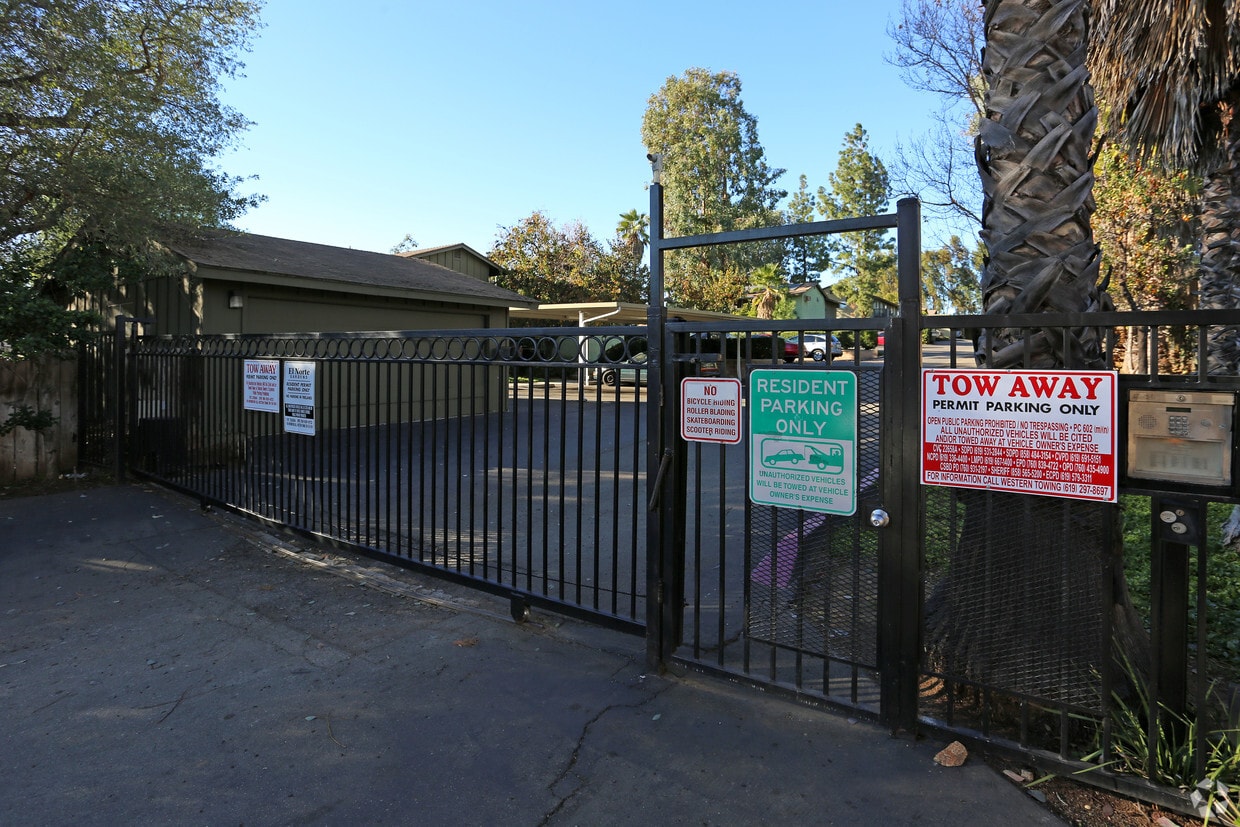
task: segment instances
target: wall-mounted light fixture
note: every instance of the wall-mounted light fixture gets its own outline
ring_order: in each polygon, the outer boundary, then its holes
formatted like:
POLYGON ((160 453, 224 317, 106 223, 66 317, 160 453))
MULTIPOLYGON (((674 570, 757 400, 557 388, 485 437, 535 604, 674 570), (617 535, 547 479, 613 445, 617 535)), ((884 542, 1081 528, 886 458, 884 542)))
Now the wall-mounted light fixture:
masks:
POLYGON ((228 298, 228 307, 231 309, 240 309, 244 307, 243 297, 238 291, 229 291, 228 298))

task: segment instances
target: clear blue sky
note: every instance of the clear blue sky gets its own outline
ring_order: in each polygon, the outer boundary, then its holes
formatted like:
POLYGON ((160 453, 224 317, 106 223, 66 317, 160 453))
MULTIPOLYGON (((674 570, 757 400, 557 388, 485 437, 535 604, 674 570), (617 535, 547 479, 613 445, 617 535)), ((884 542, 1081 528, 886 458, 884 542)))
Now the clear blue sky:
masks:
POLYGON ((725 1, 615 3, 367 0, 267 0, 244 74, 227 82, 223 99, 254 122, 239 150, 219 160, 228 174, 258 176, 249 188, 269 198, 237 223, 240 228, 261 234, 387 252, 409 232, 422 248, 462 242, 486 253, 499 231, 540 209, 558 225, 580 219, 600 241, 612 237, 620 213, 635 208, 647 213, 649 172, 639 126, 648 98, 669 78, 695 66, 739 74, 746 110, 756 118, 769 165, 788 170, 779 184, 791 192, 804 172, 813 188, 827 184, 846 133, 859 122, 870 134, 871 150, 887 162, 892 147, 924 133, 937 100, 909 89, 883 58, 895 49, 885 30, 898 15, 901 0, 750 3, 725 1))

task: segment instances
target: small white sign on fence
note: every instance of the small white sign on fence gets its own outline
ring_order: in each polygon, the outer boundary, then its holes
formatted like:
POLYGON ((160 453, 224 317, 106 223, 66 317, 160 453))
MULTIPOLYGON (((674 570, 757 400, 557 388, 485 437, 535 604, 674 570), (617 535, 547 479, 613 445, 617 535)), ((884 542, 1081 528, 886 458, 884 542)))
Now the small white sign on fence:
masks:
POLYGON ((244 410, 278 413, 280 409, 280 366, 278 360, 266 360, 246 359, 243 364, 243 406, 244 410))
POLYGON ((316 434, 315 419, 315 362, 287 361, 284 364, 284 386, 283 390, 284 428, 286 432, 312 435, 316 434))
POLYGON ((738 444, 742 438, 741 415, 741 382, 736 378, 707 378, 685 377, 681 385, 681 437, 687 441, 710 442, 729 444, 738 444))

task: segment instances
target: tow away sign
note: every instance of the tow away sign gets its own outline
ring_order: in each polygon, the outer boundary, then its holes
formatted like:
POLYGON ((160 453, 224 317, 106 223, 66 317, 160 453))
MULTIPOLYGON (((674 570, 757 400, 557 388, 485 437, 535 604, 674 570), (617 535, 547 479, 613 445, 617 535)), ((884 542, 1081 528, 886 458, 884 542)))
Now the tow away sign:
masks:
POLYGON ((1117 497, 1116 439, 1117 427, 1117 374, 1113 371, 1002 371, 924 369, 922 389, 922 484, 976 488, 1113 503, 1117 497))

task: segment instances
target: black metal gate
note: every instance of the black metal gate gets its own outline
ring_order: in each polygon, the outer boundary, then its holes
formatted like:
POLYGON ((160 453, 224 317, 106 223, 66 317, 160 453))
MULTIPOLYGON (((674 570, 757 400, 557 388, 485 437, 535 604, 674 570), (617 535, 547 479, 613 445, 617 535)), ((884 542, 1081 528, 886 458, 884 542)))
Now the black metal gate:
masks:
POLYGON ((638 506, 644 488, 645 398, 644 333, 630 328, 543 329, 275 336, 139 337, 130 342, 124 373, 128 440, 121 459, 131 470, 202 498, 293 530, 338 542, 383 560, 424 570, 508 597, 518 618, 534 603, 640 634, 645 616, 645 559, 641 551, 646 509, 638 506), (308 371, 310 396, 293 405, 279 396, 283 371, 308 371))
MULTIPOLYGON (((659 342, 671 359, 652 359, 648 466, 664 465, 648 530, 650 612, 647 637, 652 662, 678 661, 873 715, 892 725, 912 726, 916 716, 918 623, 917 508, 899 508, 902 498, 916 499, 916 478, 904 465, 917 457, 915 432, 910 444, 903 420, 909 407, 884 405, 905 391, 896 384, 904 374, 863 346, 863 340, 884 331, 888 361, 917 344, 886 318, 742 322, 710 325, 667 320, 665 309, 652 303, 648 323, 652 343, 659 342), (688 445, 679 432, 680 380, 711 364, 706 343, 740 337, 735 363, 723 358, 724 370, 740 380, 746 394, 753 368, 782 366, 790 370, 846 371, 854 375, 858 407, 856 512, 845 517, 751 502, 746 493, 751 468, 749 445, 688 445), (787 351, 781 344, 809 332, 826 337, 842 333, 852 345, 837 356, 814 361, 808 348, 787 351), (871 512, 885 505, 892 512, 891 525, 879 532, 870 524, 871 512)), ((855 231, 896 229, 900 293, 913 298, 900 310, 916 324, 919 315, 920 207, 915 199, 900 201, 896 214, 672 239, 660 237, 661 189, 656 182, 651 189, 651 295, 662 293, 663 255, 672 250, 855 231)))
MULTIPOLYGON (((1150 565, 1192 591, 1193 614, 1164 610, 1152 623, 1156 680, 1137 703, 1114 651, 1120 632, 1111 609, 1124 582, 1124 560, 1115 551, 1117 506, 921 486, 920 373, 927 360, 924 331, 995 326, 988 316, 923 317, 919 311, 920 205, 905 199, 892 215, 674 239, 660 238, 661 191, 652 186, 652 295, 662 295, 663 255, 671 250, 860 230, 896 229, 901 302, 896 317, 863 319, 691 322, 667 318, 667 308, 654 302, 646 326, 275 336, 143 337, 116 336, 117 370, 107 380, 112 418, 93 433, 121 435, 116 465, 258 518, 504 596, 519 619, 533 603, 645 636, 652 666, 680 663, 875 718, 895 730, 935 729, 1020 752, 1043 764, 1077 771, 1115 758, 1117 717, 1135 704, 1155 747, 1163 735, 1158 712, 1167 697, 1185 696, 1199 713, 1240 694, 1218 683, 1204 643, 1209 616, 1204 543, 1182 578, 1161 558, 1150 565), (748 444, 687 442, 680 432, 682 379, 717 376, 738 379, 746 392, 755 367, 853 375, 857 392, 856 513, 832 515, 752 502, 746 491, 752 463, 748 444), (282 371, 312 365, 315 391, 309 414, 254 401, 250 371, 282 371), (838 335, 849 343, 834 359, 784 345, 801 334, 838 335), (992 543, 996 525, 1016 541, 1005 554, 970 555, 971 547, 992 543), (941 646, 947 616, 964 649, 941 646), (887 341, 880 357, 865 345, 880 330, 887 341), (1167 643, 1187 639, 1191 657, 1167 643)), ((1207 376, 1203 352, 1208 327, 1234 323, 1230 313, 1182 313, 1004 316, 1001 327, 1053 331, 1090 326, 1105 330, 1108 356, 1143 342, 1153 369, 1121 379, 1121 385, 1174 381, 1186 388, 1240 388, 1236 378, 1207 376), (1173 377, 1159 376, 1159 342, 1167 331, 1196 344, 1196 361, 1173 377)), ((1184 808, 1181 794, 1097 769, 1083 779, 1184 808)), ((947 366, 973 366, 973 351, 953 337, 934 356, 947 366)), ((1195 729, 1196 765, 1203 770, 1208 727, 1195 729)))
MULTIPOLYGON (((1211 326, 1236 328, 1235 313, 1214 311, 929 317, 921 316, 919 206, 903 200, 894 216, 672 239, 658 237, 661 192, 652 186, 652 293, 661 292, 663 255, 670 250, 860 229, 897 228, 899 314, 889 319, 807 321, 705 326, 667 320, 665 309, 652 305, 648 327, 670 358, 652 359, 649 468, 660 466, 648 529, 649 615, 647 637, 651 662, 676 662, 873 717, 895 730, 931 730, 1018 754, 1025 760, 1182 811, 1194 809, 1182 790, 1216 774, 1234 784, 1236 769, 1222 767, 1219 756, 1233 754, 1240 725, 1240 682, 1227 650, 1207 633, 1221 615, 1213 609, 1206 540, 1206 501, 1236 502, 1235 492, 1172 502, 1175 511, 1196 534, 1192 543, 1154 544, 1146 561, 1120 538, 1121 504, 921 485, 921 374, 930 356, 930 331, 945 328, 949 339, 932 353, 940 367, 976 367, 975 348, 951 331, 991 328, 1030 330, 1026 340, 1051 339, 1071 359, 1070 331, 1097 330, 1107 365, 1138 352, 1139 372, 1121 373, 1115 459, 1125 454, 1124 412, 1129 388, 1237 392, 1240 378, 1207 373, 1206 342, 1211 326), (708 363, 701 344, 714 334, 788 336, 808 331, 860 335, 881 325, 886 338, 883 358, 873 359, 858 343, 822 369, 857 375, 859 418, 856 514, 835 516, 750 502, 745 480, 754 470, 749 447, 687 444, 676 431, 680 380, 708 363), (1128 577, 1153 579, 1151 603, 1143 615, 1128 598, 1128 577)), ((1120 486, 1126 509, 1150 508, 1151 484, 1120 486)), ((761 360, 738 360, 735 374, 744 384, 761 360)), ((767 367, 782 363, 777 349, 765 360, 767 367)), ((1011 367, 1029 364, 1031 347, 1011 367)))

